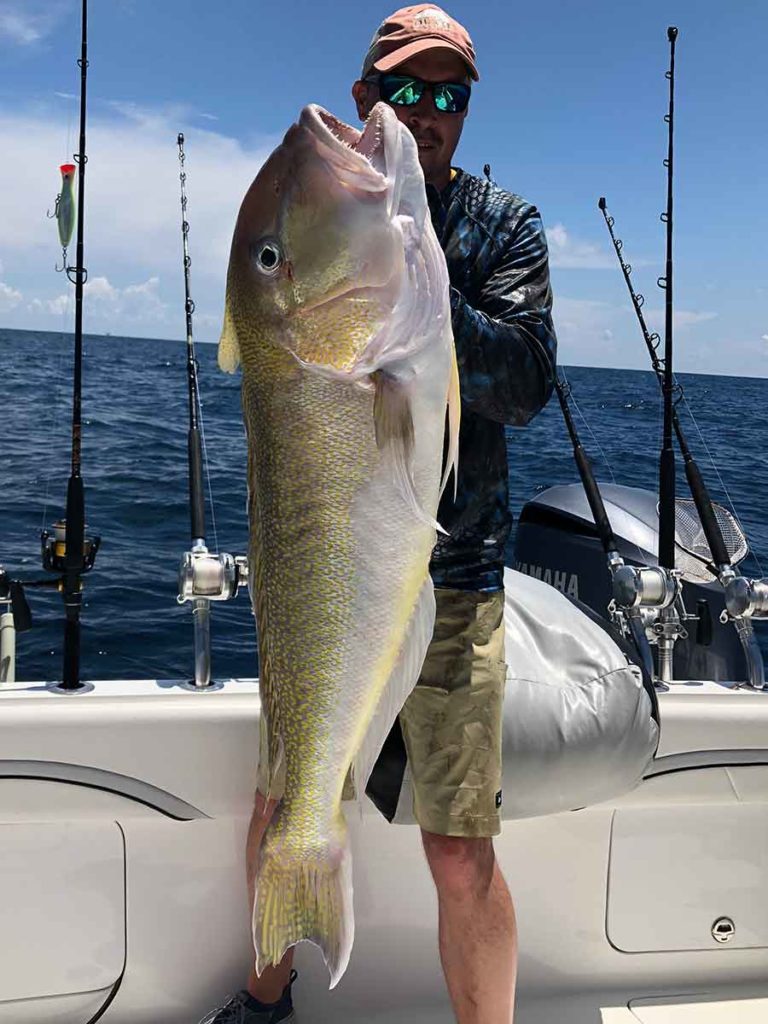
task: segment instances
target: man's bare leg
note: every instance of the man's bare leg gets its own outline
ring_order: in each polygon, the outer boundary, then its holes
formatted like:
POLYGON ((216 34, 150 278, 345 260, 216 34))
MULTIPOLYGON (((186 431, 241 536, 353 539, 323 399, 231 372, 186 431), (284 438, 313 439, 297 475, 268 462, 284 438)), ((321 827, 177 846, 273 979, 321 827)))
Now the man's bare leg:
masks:
MULTIPOLYGON (((254 876, 260 847, 264 833, 277 805, 278 801, 271 799, 267 801, 261 793, 257 792, 246 844, 246 868, 249 912, 252 912, 254 901, 254 876)), ((278 1002, 289 981, 294 951, 292 946, 278 965, 266 967, 260 977, 256 974, 255 967, 251 968, 246 988, 253 997, 264 1003, 278 1002)))
POLYGON ((441 961, 458 1024, 512 1024, 517 966, 517 936, 514 910, 510 894, 495 858, 492 840, 484 838, 473 839, 441 836, 421 830, 424 849, 437 890, 439 907, 439 940, 441 961))

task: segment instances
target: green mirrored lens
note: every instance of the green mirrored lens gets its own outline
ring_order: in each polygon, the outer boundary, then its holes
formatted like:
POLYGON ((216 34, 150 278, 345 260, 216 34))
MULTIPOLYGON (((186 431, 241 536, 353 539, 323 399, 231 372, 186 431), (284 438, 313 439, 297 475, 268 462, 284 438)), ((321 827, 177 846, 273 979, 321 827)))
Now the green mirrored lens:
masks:
POLYGON ((460 83, 427 83, 417 78, 382 74, 376 81, 379 86, 382 98, 388 103, 401 106, 413 106, 420 101, 426 88, 432 92, 434 104, 438 111, 456 113, 466 109, 470 95, 470 87, 460 83))
POLYGON ((433 90, 434 100, 437 109, 442 112, 459 112, 466 108, 468 100, 468 90, 465 90, 452 84, 441 84, 435 86, 433 90))
POLYGON ((388 94, 386 97, 387 101, 399 105, 409 106, 418 103, 423 93, 423 84, 414 80, 406 79, 398 82, 386 83, 390 86, 387 90, 388 94))
POLYGON ((439 111, 446 112, 455 112, 456 108, 455 99, 450 90, 444 85, 439 85, 434 88, 434 99, 435 105, 439 111))

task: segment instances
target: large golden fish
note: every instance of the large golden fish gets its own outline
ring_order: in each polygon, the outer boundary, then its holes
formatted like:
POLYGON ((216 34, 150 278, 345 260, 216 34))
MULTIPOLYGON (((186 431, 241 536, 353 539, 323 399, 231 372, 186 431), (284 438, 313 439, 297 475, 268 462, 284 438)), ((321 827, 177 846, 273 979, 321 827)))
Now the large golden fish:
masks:
POLYGON ((257 971, 280 960, 288 946, 307 939, 321 946, 334 986, 347 967, 353 939, 351 863, 341 796, 349 770, 360 795, 390 727, 417 680, 434 624, 434 596, 427 565, 434 542, 447 407, 450 433, 445 479, 456 460, 459 401, 445 262, 431 224, 415 141, 389 108, 378 103, 361 134, 316 106, 306 107, 252 183, 240 210, 232 244, 219 363, 227 371, 242 363, 242 398, 248 445, 251 591, 259 640, 262 713, 267 727, 271 796, 284 796, 261 844, 252 928, 257 971))

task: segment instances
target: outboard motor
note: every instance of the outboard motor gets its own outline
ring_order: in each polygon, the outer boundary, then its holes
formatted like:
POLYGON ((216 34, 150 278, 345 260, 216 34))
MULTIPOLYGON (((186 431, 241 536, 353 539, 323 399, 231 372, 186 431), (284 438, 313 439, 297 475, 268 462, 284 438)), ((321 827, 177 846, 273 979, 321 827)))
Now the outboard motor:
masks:
MULTIPOLYGON (((610 618, 609 607, 612 598, 611 577, 585 493, 580 484, 551 486, 526 504, 520 513, 515 542, 515 568, 550 584, 569 596, 580 600, 606 619, 610 618)), ((742 680, 745 674, 744 654, 733 624, 719 621, 725 606, 723 589, 707 565, 712 557, 693 500, 678 498, 676 502, 675 566, 682 571, 682 597, 691 619, 687 634, 674 645, 674 675, 676 679, 742 680)), ((650 490, 605 484, 600 489, 620 554, 627 564, 657 566, 658 536, 658 495, 650 490)), ((717 504, 714 508, 733 567, 743 561, 749 550, 746 538, 732 514, 717 504)))

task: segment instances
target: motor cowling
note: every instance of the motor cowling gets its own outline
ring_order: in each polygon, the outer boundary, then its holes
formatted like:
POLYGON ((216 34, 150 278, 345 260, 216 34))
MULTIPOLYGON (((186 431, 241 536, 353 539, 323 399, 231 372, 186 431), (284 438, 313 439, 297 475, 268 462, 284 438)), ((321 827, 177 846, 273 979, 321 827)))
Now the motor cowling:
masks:
MULTIPOLYGON (((514 547, 515 569, 547 582, 569 596, 579 600, 607 619, 612 594, 611 577, 585 493, 579 484, 558 485, 543 491, 525 505, 519 519, 514 547)), ((724 591, 708 566, 711 556, 693 501, 679 497, 676 503, 676 567, 682 571, 683 599, 688 613, 698 617, 685 623, 689 635, 675 644, 674 673, 675 679, 742 680, 745 675, 744 655, 736 632, 730 623, 720 623, 720 613, 725 608, 724 591)), ((658 496, 650 490, 607 484, 600 488, 621 557, 630 565, 657 565, 658 537, 658 496)), ((731 513, 717 504, 714 509, 734 568, 748 553, 747 541, 731 513)))

